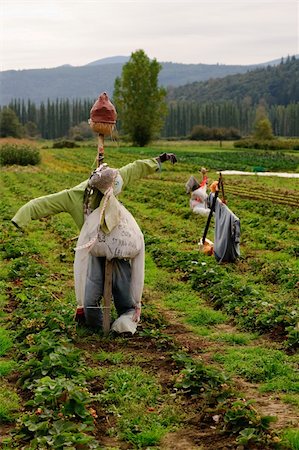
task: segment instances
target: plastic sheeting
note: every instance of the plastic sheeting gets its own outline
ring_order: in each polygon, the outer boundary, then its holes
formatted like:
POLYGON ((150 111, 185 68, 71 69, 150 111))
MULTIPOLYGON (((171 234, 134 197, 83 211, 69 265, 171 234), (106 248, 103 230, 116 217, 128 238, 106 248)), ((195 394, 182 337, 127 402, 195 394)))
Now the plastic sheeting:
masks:
POLYGON ((273 172, 248 172, 244 171, 228 170, 223 170, 225 171, 218 172, 216 173, 220 173, 224 175, 246 175, 265 176, 272 176, 290 178, 299 178, 299 173, 293 173, 273 172))

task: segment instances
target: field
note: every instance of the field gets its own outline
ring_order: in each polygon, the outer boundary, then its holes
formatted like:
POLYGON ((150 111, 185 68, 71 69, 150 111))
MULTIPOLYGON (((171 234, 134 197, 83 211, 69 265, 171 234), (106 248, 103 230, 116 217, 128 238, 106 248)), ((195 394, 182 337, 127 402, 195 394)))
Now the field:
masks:
MULTIPOLYGON (((191 213, 184 186, 191 174, 200 180, 199 167, 207 167, 210 182, 218 179, 217 171, 229 169, 251 171, 258 167, 268 171, 299 172, 299 153, 290 153, 236 150, 226 143, 222 149, 211 143, 156 143, 144 149, 107 144, 105 160, 113 167, 120 167, 135 160, 153 157, 165 151, 176 153, 178 164, 163 163, 162 171, 136 182, 121 194, 120 199, 135 217, 146 238, 146 269, 141 322, 134 337, 100 336, 74 323, 75 301, 72 270, 75 242, 78 231, 70 216, 63 214, 32 222, 22 233, 9 222, 18 208, 31 199, 77 185, 88 177, 94 164, 96 144, 73 149, 53 150, 48 143, 41 145, 42 163, 38 166, 13 166, 0 168, 1 179, 0 356, 0 442, 3 449, 157 449, 161 450, 226 449, 299 449, 298 417, 299 413, 299 300, 299 239, 299 179, 255 176, 224 176, 224 187, 228 206, 241 220, 241 258, 235 264, 217 264, 214 258, 198 252, 198 242, 202 235, 207 219, 191 213)), ((213 241, 213 220, 207 237, 213 241)))

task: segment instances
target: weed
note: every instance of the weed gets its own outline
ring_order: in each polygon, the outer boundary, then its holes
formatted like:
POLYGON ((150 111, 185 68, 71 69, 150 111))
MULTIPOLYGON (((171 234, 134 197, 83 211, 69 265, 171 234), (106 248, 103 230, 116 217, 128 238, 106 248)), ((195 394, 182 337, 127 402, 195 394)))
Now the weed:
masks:
POLYGON ((212 335, 211 339, 222 342, 225 342, 232 345, 247 345, 253 340, 257 338, 257 334, 243 333, 238 333, 234 332, 230 333, 219 332, 212 335))
POLYGON ((227 316, 225 316, 222 312, 213 310, 213 309, 206 307, 203 307, 199 308, 194 312, 190 316, 187 320, 187 322, 193 325, 213 325, 223 323, 227 320, 227 316))
POLYGON ((18 396, 15 392, 10 389, 5 385, 1 384, 3 385, 0 388, 0 423, 10 422, 13 421, 15 417, 15 413, 19 410, 20 405, 20 401, 18 396))
POLYGON ((297 429, 288 429, 283 433, 282 438, 283 442, 287 447, 288 448, 292 450, 299 450, 299 430, 297 429))
POLYGON ((16 367, 17 365, 15 361, 11 360, 1 360, 0 358, 0 378, 6 376, 12 372, 16 367))
POLYGON ((113 364, 119 364, 124 361, 124 357, 123 353, 119 352, 107 352, 103 350, 101 351, 95 355, 95 359, 99 361, 100 362, 109 362, 113 364))
POLYGON ((0 356, 2 356, 6 354, 12 346, 12 341, 7 330, 1 327, 0 328, 0 356))
POLYGON ((284 394, 280 396, 281 400, 288 404, 293 405, 299 410, 299 394, 291 393, 293 394, 284 394))

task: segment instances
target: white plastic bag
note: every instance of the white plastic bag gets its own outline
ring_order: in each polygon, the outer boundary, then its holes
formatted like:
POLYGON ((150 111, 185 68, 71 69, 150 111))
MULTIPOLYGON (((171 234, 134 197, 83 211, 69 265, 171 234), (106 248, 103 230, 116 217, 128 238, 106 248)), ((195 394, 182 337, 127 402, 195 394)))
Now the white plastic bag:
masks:
POLYGON ((137 322, 136 322, 132 320, 135 313, 135 310, 131 310, 123 314, 114 321, 111 327, 111 330, 116 332, 118 333, 122 333, 129 332, 133 334, 136 332, 137 326, 137 322))

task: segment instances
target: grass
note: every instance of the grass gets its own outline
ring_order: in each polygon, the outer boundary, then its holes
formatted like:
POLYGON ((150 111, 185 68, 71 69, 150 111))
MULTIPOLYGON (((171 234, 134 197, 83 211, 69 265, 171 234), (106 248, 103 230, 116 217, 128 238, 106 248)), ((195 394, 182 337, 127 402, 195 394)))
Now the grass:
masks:
POLYGON ((227 332, 218 332, 214 333, 209 337, 212 339, 219 342, 224 342, 230 345, 234 345, 241 346, 250 344, 250 342, 254 341, 258 336, 257 334, 249 333, 244 333, 238 332, 231 331, 227 332))
POLYGON ((260 348, 259 347, 253 348, 248 347, 241 350, 237 349, 230 349, 223 354, 216 354, 214 357, 216 361, 223 363, 225 370, 229 372, 242 377, 251 382, 257 382, 261 383, 261 390, 264 392, 268 391, 289 392, 299 392, 299 373, 295 366, 295 362, 293 358, 289 357, 279 350, 260 348))
POLYGON ((0 359, 0 378, 8 375, 15 369, 16 365, 15 361, 13 360, 6 360, 0 359))
POLYGON ((16 413, 19 409, 20 405, 20 401, 18 396, 16 392, 10 389, 5 385, 0 386, 0 423, 6 423, 11 422, 14 420, 16 413))
POLYGON ((288 445, 291 450, 299 450, 299 430, 297 429, 289 429, 284 433, 283 437, 286 444, 287 445, 288 445))
POLYGON ((13 344, 8 332, 5 328, 1 327, 0 328, 0 356, 6 355, 8 351, 9 351, 13 344))
POLYGON ((124 355, 120 352, 109 352, 102 350, 95 355, 95 359, 100 362, 109 362, 114 365, 122 363, 124 359, 124 355))

